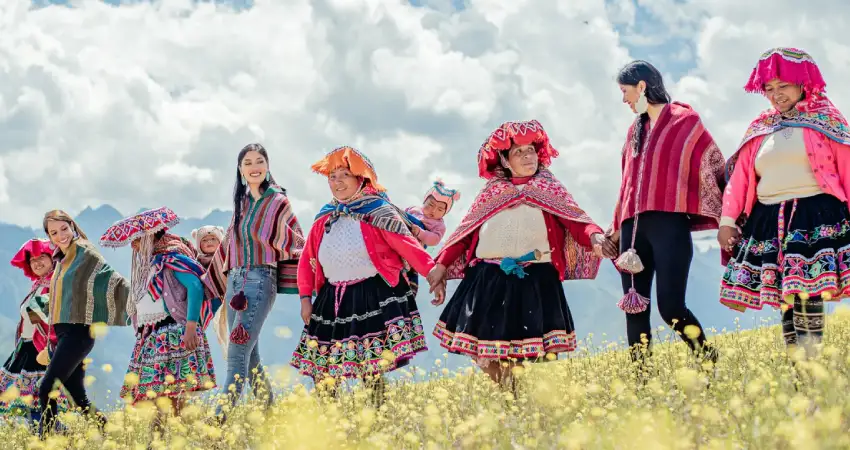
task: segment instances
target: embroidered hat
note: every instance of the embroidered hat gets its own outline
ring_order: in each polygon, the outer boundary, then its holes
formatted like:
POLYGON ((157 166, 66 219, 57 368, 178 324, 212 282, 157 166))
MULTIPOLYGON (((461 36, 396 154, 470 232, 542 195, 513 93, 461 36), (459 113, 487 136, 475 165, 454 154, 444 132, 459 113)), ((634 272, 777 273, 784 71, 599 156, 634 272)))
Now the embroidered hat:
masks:
POLYGON ((454 202, 460 199, 461 195, 459 191, 455 189, 450 189, 446 188, 444 182, 438 178, 426 193, 424 198, 427 200, 429 197, 433 197, 437 201, 442 202, 447 204, 446 214, 450 211, 454 202))
POLYGON ((136 239, 149 234, 154 234, 160 231, 166 230, 175 226, 179 223, 179 219, 173 211, 166 207, 161 207, 156 209, 148 210, 116 222, 105 231, 100 240, 101 246, 116 248, 128 245, 136 239))
POLYGON ((32 280, 39 279, 32 270, 29 263, 30 259, 38 257, 44 254, 51 256, 53 252, 50 242, 44 239, 30 239, 22 245, 22 246, 15 254, 10 262, 12 266, 22 269, 25 275, 32 280))
POLYGON ((544 169, 551 164, 551 160, 559 155, 558 151, 551 146, 548 135, 537 120, 515 122, 505 122, 492 132, 479 149, 478 157, 479 175, 486 180, 493 177, 500 166, 499 152, 510 149, 512 145, 522 145, 533 144, 537 151, 539 163, 544 169))
POLYGON ((365 178, 373 188, 379 192, 384 192, 385 188, 379 184, 376 172, 374 167, 370 160, 361 152, 349 146, 343 146, 335 149, 326 154, 325 157, 313 164, 311 168, 314 172, 328 177, 332 171, 338 168, 343 167, 347 168, 355 175, 365 178))
POLYGON ((805 51, 794 48, 772 48, 763 53, 753 70, 747 83, 744 88, 746 92, 764 94, 764 84, 777 78, 785 82, 801 85, 806 93, 810 95, 822 93, 826 89, 826 84, 817 65, 811 56, 805 51))
POLYGON ((195 242, 197 249, 201 249, 201 241, 208 236, 213 235, 218 239, 220 243, 223 242, 224 238, 225 232, 224 228, 219 226, 207 225, 208 226, 203 226, 196 229, 192 230, 191 235, 195 242))

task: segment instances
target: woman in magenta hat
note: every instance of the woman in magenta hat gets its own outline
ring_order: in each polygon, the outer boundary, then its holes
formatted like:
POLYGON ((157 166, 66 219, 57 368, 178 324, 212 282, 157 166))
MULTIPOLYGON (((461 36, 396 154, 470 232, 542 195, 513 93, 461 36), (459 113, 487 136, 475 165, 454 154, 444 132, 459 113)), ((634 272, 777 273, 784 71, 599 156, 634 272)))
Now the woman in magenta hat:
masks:
POLYGON ((132 403, 164 397, 171 400, 174 414, 179 414, 189 394, 209 390, 215 387, 215 377, 210 349, 204 330, 213 314, 209 300, 204 300, 204 292, 200 277, 205 273, 191 242, 167 231, 180 221, 170 208, 163 207, 143 212, 115 223, 101 237, 101 246, 114 248, 130 245, 132 249, 131 299, 128 303, 127 312, 136 331, 136 340, 127 373, 132 380, 123 386, 120 395, 132 403))
MULTIPOLYGON (((46 346, 49 330, 47 315, 47 308, 50 279, 53 272, 52 250, 49 241, 41 239, 31 239, 24 244, 10 261, 13 266, 21 269, 32 282, 32 287, 19 306, 19 319, 16 329, 14 350, 0 370, 0 395, 13 388, 19 393, 11 403, 0 400, 0 414, 26 414, 36 421, 40 416, 40 406, 38 400, 38 386, 45 372, 46 367, 36 360, 38 355, 46 346)), ((63 392, 58 406, 64 410, 67 406, 63 392)))
POLYGON ((823 301, 839 300, 850 294, 850 151, 850 130, 844 117, 826 96, 824 79, 812 57, 802 50, 791 48, 773 48, 764 53, 756 65, 745 88, 747 92, 762 94, 771 105, 750 124, 738 149, 727 163, 728 184, 725 190, 718 240, 728 261, 721 283, 720 303, 737 310, 760 309, 766 304, 782 310, 782 332, 789 350, 801 343, 809 353, 821 342, 825 318, 823 301))

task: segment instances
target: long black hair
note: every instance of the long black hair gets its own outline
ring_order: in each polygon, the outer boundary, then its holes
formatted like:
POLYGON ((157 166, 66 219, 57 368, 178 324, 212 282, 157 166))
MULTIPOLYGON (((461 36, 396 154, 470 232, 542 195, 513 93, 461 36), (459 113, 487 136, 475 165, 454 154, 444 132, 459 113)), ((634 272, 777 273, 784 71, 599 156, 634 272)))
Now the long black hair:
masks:
MULTIPOLYGON (((621 69, 617 77, 617 82, 621 85, 637 86, 640 81, 644 81, 646 85, 644 93, 649 104, 666 104, 671 102, 671 98, 664 85, 662 75, 659 70, 649 63, 642 60, 635 60, 621 69)), ((635 132, 633 133, 632 144, 633 152, 638 153, 642 149, 644 142, 644 128, 649 119, 648 113, 643 113, 636 118, 635 125, 635 132)))
POLYGON ((253 143, 247 145, 240 150, 237 159, 237 166, 233 200, 234 202, 234 227, 238 227, 242 216, 242 210, 243 204, 249 194, 247 185, 243 185, 242 180, 242 175, 240 170, 241 164, 247 153, 253 151, 257 152, 265 158, 268 168, 268 178, 261 183, 260 188, 260 193, 264 192, 272 185, 277 185, 277 184, 270 172, 269 159, 266 149, 259 143, 253 143))

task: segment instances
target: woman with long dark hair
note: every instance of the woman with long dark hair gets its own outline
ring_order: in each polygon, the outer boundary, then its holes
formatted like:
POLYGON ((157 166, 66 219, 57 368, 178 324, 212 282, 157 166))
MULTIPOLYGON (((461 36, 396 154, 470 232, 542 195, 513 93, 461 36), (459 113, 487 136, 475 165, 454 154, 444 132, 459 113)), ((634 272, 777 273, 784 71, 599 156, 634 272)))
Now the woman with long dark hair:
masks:
POLYGON ((230 392, 230 385, 235 385, 229 403, 234 406, 241 395, 245 382, 252 385, 255 396, 264 396, 268 406, 273 400, 270 383, 261 365, 258 340, 263 325, 272 308, 277 293, 297 293, 296 279, 297 263, 304 241, 301 228, 294 214, 284 189, 277 184, 269 169, 269 158, 266 149, 261 144, 248 144, 238 154, 233 203, 234 213, 223 243, 210 265, 205 281, 210 296, 224 299, 230 332, 226 353, 228 369, 223 387, 225 395, 230 392), (264 384, 259 385, 255 378, 264 384))
POLYGON ((702 326, 685 304, 687 283, 693 253, 692 232, 717 228, 720 214, 724 158, 699 116, 689 105, 671 100, 659 71, 648 62, 635 61, 623 67, 617 78, 625 103, 638 115, 630 126, 622 152, 622 182, 609 235, 613 244, 619 241, 619 252, 606 244, 606 257, 616 258, 615 264, 620 271, 624 295, 618 306, 626 312, 627 338, 634 360, 641 360, 642 348, 647 352, 652 338, 649 305, 653 278, 657 278, 657 304, 661 317, 697 353, 706 354, 709 361, 716 361, 716 351, 708 346, 702 326))
POLYGON ((811 356, 822 339, 825 318, 823 302, 839 300, 850 295, 850 271, 847 267, 850 254, 850 128, 846 119, 825 94, 826 84, 815 61, 807 52, 793 48, 774 48, 765 52, 753 69, 745 91, 764 95, 771 105, 750 124, 738 149, 728 162, 727 172, 731 177, 725 191, 718 240, 726 253, 727 267, 722 279, 720 302, 735 310, 760 309, 766 304, 782 310, 782 332, 789 351, 801 344, 811 356))

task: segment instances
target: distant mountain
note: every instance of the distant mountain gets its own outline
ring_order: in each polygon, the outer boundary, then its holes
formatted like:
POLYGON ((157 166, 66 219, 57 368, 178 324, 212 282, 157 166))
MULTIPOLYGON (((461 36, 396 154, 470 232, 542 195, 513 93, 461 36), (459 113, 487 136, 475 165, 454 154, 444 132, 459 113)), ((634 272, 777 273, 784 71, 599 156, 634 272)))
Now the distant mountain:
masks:
MULTIPOLYGON (((601 345, 603 341, 616 342, 625 334, 625 315, 615 306, 622 294, 620 276, 610 263, 605 262, 596 281, 572 281, 564 284, 580 340, 592 333, 594 345, 601 345)), ((775 318, 779 314, 771 310, 743 315, 729 310, 718 303, 717 298, 719 280, 722 273, 717 247, 711 235, 695 236, 695 250, 689 282, 688 305, 706 328, 735 328, 735 318, 740 318, 742 329, 758 325, 761 317, 775 318)), ((97 343, 92 355, 94 362, 89 373, 98 380, 90 389, 97 403, 105 406, 116 398, 134 342, 133 332, 129 327, 111 328, 107 338, 97 343), (111 364, 115 371, 109 375, 100 369, 105 362, 111 364)), ((287 365, 302 328, 298 298, 293 295, 280 295, 261 335, 261 353, 265 365, 287 365), (275 331, 286 326, 291 332, 292 337, 282 338, 275 331)), ((17 306, 29 289, 29 282, 20 271, 7 264, 0 265, 0 322, 0 361, 11 352, 17 316, 17 306)), ((124 216, 112 206, 104 205, 97 208, 86 208, 75 219, 94 242, 113 223, 124 216)), ((445 353, 436 340, 430 337, 430 330, 437 321, 441 308, 430 306, 427 289, 423 289, 417 299, 429 336, 429 353, 415 359, 415 364, 428 368, 445 353)), ((42 231, 0 223, 0 259, 8 262, 24 241, 35 236, 45 236, 42 231)), ((231 212, 216 210, 203 218, 185 218, 172 232, 189 238, 191 230, 203 225, 228 226, 231 212)), ((104 257, 126 277, 130 272, 130 248, 103 250, 104 257)), ((223 380, 227 370, 214 334, 211 330, 207 335, 213 348, 215 367, 219 380, 223 380)), ((467 363, 467 358, 452 356, 446 363, 450 368, 467 363)), ((653 325, 663 325, 653 305, 653 325)), ((456 285, 454 281, 449 287, 450 295, 456 285)))

